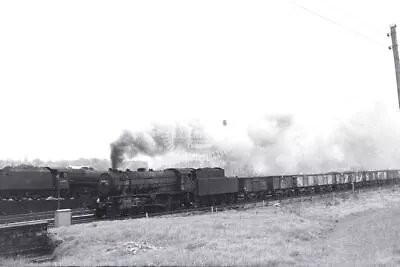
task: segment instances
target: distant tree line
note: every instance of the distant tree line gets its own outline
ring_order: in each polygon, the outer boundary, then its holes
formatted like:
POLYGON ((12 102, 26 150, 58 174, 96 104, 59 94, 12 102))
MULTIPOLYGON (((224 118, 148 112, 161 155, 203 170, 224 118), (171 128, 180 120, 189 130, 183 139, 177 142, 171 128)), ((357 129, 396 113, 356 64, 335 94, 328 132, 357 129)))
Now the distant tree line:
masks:
MULTIPOLYGON (((92 158, 88 159, 84 158, 78 158, 80 159, 72 160, 46 161, 40 159, 28 160, 0 160, 0 168, 3 168, 7 166, 29 165, 38 166, 46 166, 56 168, 61 168, 69 166, 88 166, 101 171, 108 170, 111 166, 110 160, 106 159, 102 159, 92 158)), ((121 169, 126 169, 128 168, 132 170, 136 170, 138 168, 148 168, 148 163, 144 161, 127 161, 122 164, 121 169)))

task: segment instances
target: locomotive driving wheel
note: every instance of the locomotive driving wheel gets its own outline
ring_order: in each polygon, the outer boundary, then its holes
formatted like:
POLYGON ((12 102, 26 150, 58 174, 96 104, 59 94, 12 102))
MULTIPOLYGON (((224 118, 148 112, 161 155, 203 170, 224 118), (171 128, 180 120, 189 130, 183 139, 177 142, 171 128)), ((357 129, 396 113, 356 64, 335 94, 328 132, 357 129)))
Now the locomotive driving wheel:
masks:
POLYGON ((95 211, 95 217, 99 219, 101 219, 105 217, 107 213, 107 207, 103 208, 96 208, 95 211))

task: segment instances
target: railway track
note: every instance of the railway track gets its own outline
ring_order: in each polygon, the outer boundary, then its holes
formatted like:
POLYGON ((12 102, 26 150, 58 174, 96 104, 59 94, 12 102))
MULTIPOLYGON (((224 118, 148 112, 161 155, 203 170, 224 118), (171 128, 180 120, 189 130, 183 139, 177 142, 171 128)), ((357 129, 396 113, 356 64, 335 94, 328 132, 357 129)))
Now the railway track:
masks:
MULTIPOLYGON (((55 211, 48 211, 44 212, 38 212, 34 213, 22 214, 6 216, 0 216, 0 224, 7 224, 11 223, 31 221, 46 220, 48 221, 51 227, 54 225, 54 215, 55 211)), ((92 210, 84 209, 73 209, 72 212, 72 220, 75 222, 82 220, 83 221, 91 216, 93 217, 93 212, 92 210)))
MULTIPOLYGON (((164 216, 177 215, 181 216, 184 215, 188 216, 197 214, 201 214, 211 212, 217 212, 227 210, 243 210, 266 206, 281 205, 289 204, 294 202, 303 201, 311 201, 316 199, 342 197, 347 194, 351 193, 352 189, 345 189, 347 190, 333 191, 329 191, 311 194, 295 196, 285 197, 272 198, 264 200, 243 201, 239 203, 224 205, 209 206, 197 208, 184 209, 180 209, 172 211, 159 212, 155 213, 145 213, 134 215, 122 217, 112 218, 97 220, 98 221, 106 221, 123 220, 143 218, 150 217, 159 217, 164 216)), ((368 187, 354 189, 354 193, 358 193, 372 191, 380 190, 384 188, 397 187, 399 186, 395 184, 387 184, 383 185, 379 185, 368 187)))
MULTIPOLYGON (((242 210, 265 206, 269 206, 287 204, 298 201, 311 201, 314 199, 328 198, 335 197, 340 197, 352 191, 351 189, 348 190, 332 191, 296 196, 272 198, 264 200, 243 201, 235 204, 210 206, 195 208, 184 208, 171 211, 148 213, 143 213, 134 215, 112 218, 96 219, 93 210, 83 209, 78 209, 72 210, 71 224, 77 224, 88 223, 96 221, 108 221, 121 220, 136 219, 150 217, 173 216, 173 215, 186 216, 211 212, 217 212, 227 210, 242 210)), ((21 222, 41 220, 47 220, 49 223, 49 228, 54 228, 54 212, 42 212, 37 213, 9 216, 0 216, 0 224, 17 222, 21 222)), ((390 187, 398 187, 398 185, 392 184, 383 185, 363 188, 357 188, 354 192, 368 192, 390 187)))

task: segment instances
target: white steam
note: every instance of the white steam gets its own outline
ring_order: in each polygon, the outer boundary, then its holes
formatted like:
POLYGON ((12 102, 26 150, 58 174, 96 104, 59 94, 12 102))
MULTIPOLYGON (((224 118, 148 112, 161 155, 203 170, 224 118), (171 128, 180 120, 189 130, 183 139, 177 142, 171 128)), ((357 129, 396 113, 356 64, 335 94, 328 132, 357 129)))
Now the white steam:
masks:
POLYGON ((190 167, 217 166, 225 168, 228 175, 264 175, 298 173, 305 173, 350 170, 400 168, 400 117, 395 110, 390 112, 386 107, 377 105, 368 110, 364 110, 340 120, 327 119, 322 121, 314 121, 309 117, 305 118, 300 116, 275 114, 261 117, 252 121, 240 122, 233 120, 228 120, 226 125, 222 123, 223 118, 218 125, 208 125, 199 123, 183 125, 166 125, 154 124, 151 131, 153 136, 163 136, 162 141, 157 144, 163 144, 161 153, 147 154, 152 168, 176 167, 190 167))

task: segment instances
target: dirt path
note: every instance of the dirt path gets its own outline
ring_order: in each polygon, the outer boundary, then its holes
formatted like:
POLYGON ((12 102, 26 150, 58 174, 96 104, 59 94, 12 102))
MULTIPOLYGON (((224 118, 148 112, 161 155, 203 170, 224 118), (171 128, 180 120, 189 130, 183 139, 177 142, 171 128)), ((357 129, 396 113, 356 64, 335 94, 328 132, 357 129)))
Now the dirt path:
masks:
POLYGON ((389 207, 350 215, 335 223, 331 232, 326 235, 326 238, 316 241, 311 247, 310 254, 308 258, 311 262, 304 265, 307 266, 400 266, 400 204, 389 207))

